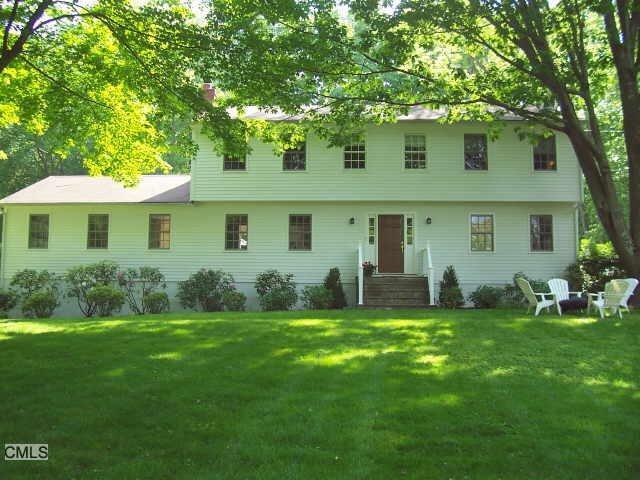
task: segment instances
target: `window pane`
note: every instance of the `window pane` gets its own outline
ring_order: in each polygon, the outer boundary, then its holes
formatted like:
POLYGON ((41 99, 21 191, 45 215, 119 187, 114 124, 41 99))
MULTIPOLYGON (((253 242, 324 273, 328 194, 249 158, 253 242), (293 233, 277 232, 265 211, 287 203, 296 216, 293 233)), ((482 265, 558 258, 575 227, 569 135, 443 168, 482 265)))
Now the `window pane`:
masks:
POLYGON ((374 245, 375 243, 376 227, 376 218, 374 217, 369 217, 368 222, 368 241, 369 245, 374 245))
POLYGON ((149 217, 149 249, 170 249, 171 224, 171 216, 167 214, 151 214, 149 217))
POLYGON ((302 143, 298 148, 294 149, 286 150, 283 155, 283 170, 294 170, 302 171, 306 170, 306 143, 302 143))
POLYGON ((87 248, 94 249, 104 249, 108 248, 108 238, 109 216, 105 214, 90 214, 88 217, 88 225, 87 248))
POLYGON ((246 170, 246 157, 236 157, 225 155, 223 163, 223 170, 246 170))
POLYGON ((406 227, 407 245, 413 245, 414 235, 414 229, 413 218, 411 217, 407 217, 406 222, 406 227))
POLYGON ((493 215, 471 215, 471 251, 494 251, 494 232, 493 215))
POLYGON ((42 214, 40 215, 30 215, 29 220, 29 233, 28 244, 29 248, 40 248, 44 249, 48 248, 49 226, 49 215, 42 214))
POLYGON ((534 148, 534 170, 552 171, 557 169, 555 136, 553 136, 540 140, 534 148))
POLYGON ((553 226, 552 215, 530 215, 530 233, 531 251, 553 251, 553 226))
POLYGON ((311 250, 312 228, 311 215, 289 215, 289 250, 311 250))
POLYGON ((344 169, 364 169, 366 160, 365 144, 363 136, 353 136, 349 145, 344 146, 344 169))
POLYGON ((225 249, 230 250, 244 250, 248 249, 248 215, 235 215, 226 215, 225 230, 225 249))
POLYGON ((422 169, 426 168, 426 141, 424 135, 405 135, 405 169, 422 169))
POLYGON ((484 134, 464 134, 464 152, 465 170, 488 170, 487 149, 487 136, 484 134))

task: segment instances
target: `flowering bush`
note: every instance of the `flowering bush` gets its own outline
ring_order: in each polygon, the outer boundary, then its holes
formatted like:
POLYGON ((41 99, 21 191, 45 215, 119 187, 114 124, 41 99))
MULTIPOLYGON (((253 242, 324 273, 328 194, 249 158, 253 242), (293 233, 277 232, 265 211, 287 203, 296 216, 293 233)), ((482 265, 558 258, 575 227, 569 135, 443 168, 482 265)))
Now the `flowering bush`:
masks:
POLYGON ((365 276, 372 276, 375 271, 376 271, 377 267, 377 266, 373 264, 369 261, 364 261, 366 262, 363 262, 362 266, 364 273, 365 276))

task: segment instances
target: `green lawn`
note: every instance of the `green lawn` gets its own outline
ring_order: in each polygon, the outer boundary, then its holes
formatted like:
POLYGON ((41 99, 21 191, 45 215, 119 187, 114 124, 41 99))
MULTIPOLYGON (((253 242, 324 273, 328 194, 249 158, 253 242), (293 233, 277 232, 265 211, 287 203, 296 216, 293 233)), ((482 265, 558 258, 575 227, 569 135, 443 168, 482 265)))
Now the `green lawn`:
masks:
POLYGON ((500 478, 505 479, 640 478, 640 313, 601 322, 594 317, 544 315, 536 319, 516 311, 354 311, 177 315, 97 320, 0 321, 0 443, 49 443, 49 462, 2 462, 0 478, 183 479, 383 479, 404 478, 431 479, 500 478))

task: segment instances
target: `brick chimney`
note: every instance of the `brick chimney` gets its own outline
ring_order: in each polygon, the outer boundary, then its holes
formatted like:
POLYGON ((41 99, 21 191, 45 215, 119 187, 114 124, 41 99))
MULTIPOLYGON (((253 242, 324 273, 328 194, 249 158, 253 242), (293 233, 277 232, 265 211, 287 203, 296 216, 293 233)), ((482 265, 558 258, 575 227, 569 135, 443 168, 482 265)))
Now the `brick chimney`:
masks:
POLYGON ((207 102, 213 101, 216 95, 215 86, 211 83, 203 83, 202 86, 202 95, 205 101, 209 101, 207 102))

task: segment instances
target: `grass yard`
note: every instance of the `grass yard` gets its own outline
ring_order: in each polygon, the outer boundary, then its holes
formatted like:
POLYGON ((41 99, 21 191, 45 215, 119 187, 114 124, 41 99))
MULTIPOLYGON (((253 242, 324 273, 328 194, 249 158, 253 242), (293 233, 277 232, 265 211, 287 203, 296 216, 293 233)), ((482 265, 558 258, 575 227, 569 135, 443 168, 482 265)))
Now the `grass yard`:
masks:
POLYGON ((113 479, 461 479, 470 478, 534 479, 640 478, 640 313, 603 321, 590 317, 544 315, 536 319, 519 311, 385 311, 352 310, 341 312, 191 314, 99 320, 0 321, 0 443, 49 443, 49 462, 2 462, 0 478, 113 479))

